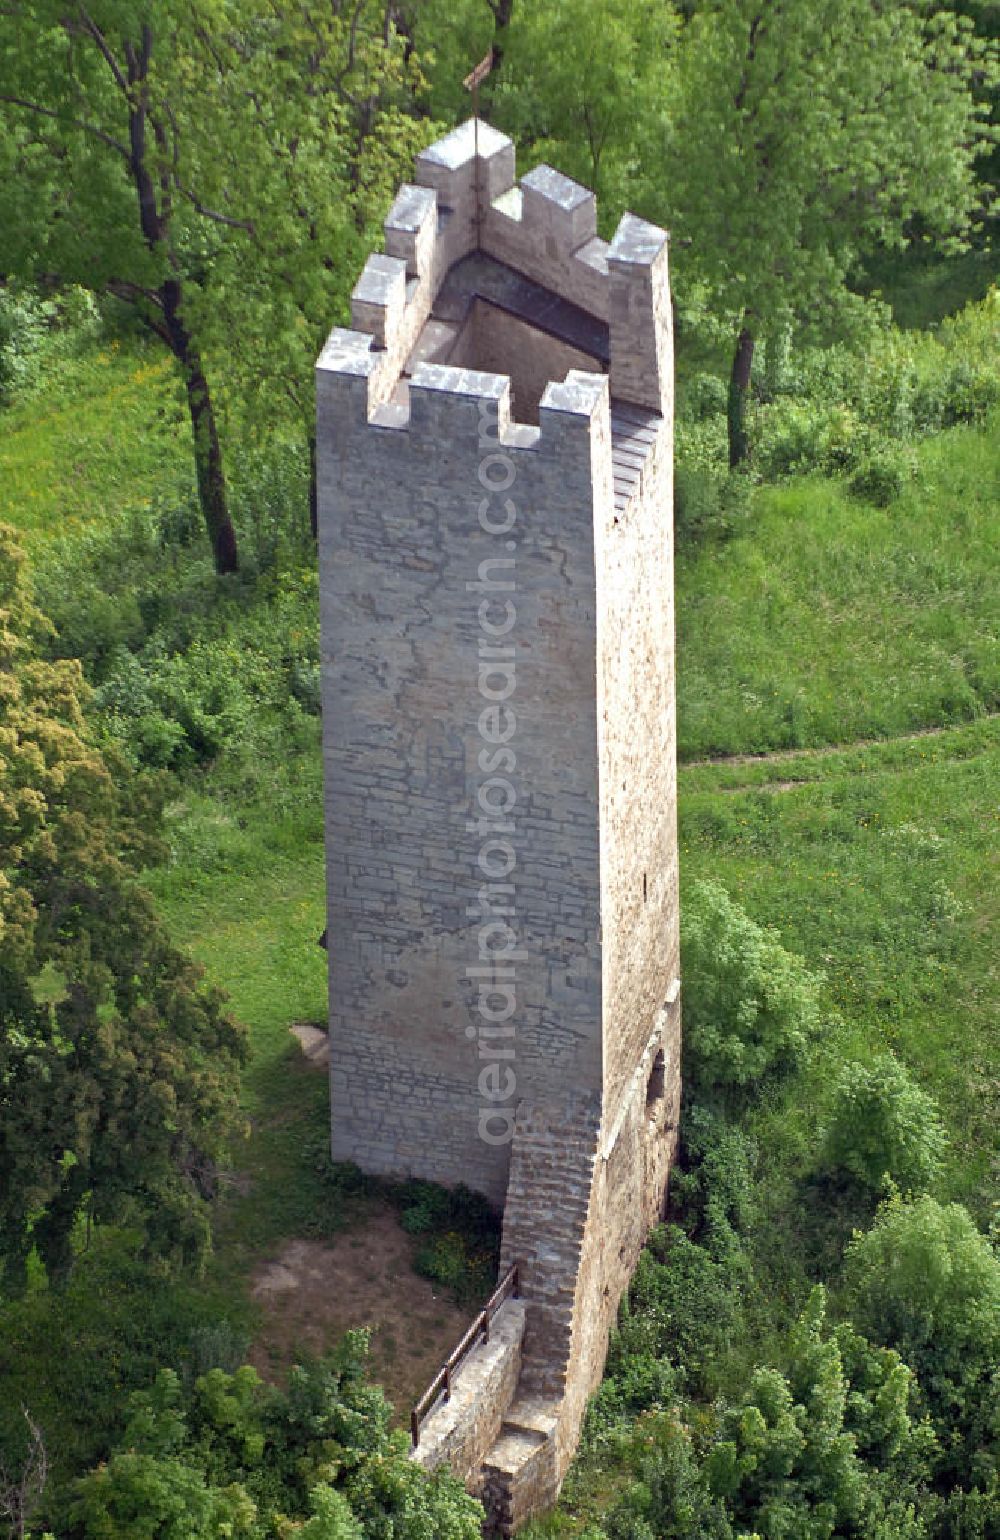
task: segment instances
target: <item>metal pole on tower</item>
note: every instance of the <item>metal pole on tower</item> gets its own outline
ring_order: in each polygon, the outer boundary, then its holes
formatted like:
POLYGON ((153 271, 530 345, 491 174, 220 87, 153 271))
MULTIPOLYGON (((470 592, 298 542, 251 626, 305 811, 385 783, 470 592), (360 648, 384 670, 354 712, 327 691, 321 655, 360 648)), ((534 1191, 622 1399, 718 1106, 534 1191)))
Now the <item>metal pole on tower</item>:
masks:
POLYGON ((481 228, 481 177, 479 159, 479 86, 489 75, 493 67, 493 55, 492 48, 463 80, 463 87, 471 93, 474 119, 475 194, 476 198, 476 243, 478 248, 480 244, 481 228))

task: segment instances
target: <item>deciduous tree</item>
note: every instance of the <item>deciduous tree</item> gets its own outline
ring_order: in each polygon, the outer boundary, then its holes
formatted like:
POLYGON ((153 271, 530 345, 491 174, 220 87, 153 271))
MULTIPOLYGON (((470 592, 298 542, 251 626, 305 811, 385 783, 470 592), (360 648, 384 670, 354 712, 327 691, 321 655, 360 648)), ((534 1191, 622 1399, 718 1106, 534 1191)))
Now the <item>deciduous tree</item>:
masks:
POLYGON ((161 850, 157 833, 160 797, 148 781, 137 780, 96 746, 84 714, 86 691, 77 662, 42 662, 35 648, 46 623, 25 594, 22 558, 9 531, 0 527, 0 1258, 5 1292, 18 1286, 33 1245, 54 1279, 71 1266, 77 1222, 139 1221, 151 1252, 195 1260, 207 1244, 206 1203, 213 1189, 215 1165, 238 1124, 238 1069, 244 1054, 244 1034, 223 1009, 221 996, 201 985, 198 970, 172 946, 136 876, 161 850))
POLYGON ((962 239, 982 202, 975 164, 989 142, 984 122, 987 107, 972 91, 977 78, 996 72, 996 50, 975 35, 968 20, 919 2, 883 5, 875 0, 704 0, 684 28, 678 54, 678 88, 662 138, 649 137, 644 156, 650 210, 670 226, 677 241, 679 263, 706 279, 717 311, 733 318, 734 340, 729 408, 730 464, 738 464, 750 453, 746 411, 757 340, 792 323, 822 332, 844 324, 852 301, 846 282, 862 254, 879 244, 902 245, 918 214, 925 239, 962 239))
POLYGON ((126 302, 172 353, 186 394, 201 504, 219 572, 235 570, 237 553, 224 472, 219 400, 238 404, 244 416, 263 398, 272 428, 275 409, 290 399, 300 419, 311 414, 312 363, 326 327, 337 318, 404 162, 427 135, 411 111, 419 72, 394 24, 394 6, 369 0, 263 6, 253 0, 124 0, 77 0, 67 7, 54 0, 16 0, 0 13, 0 268, 39 281, 78 283, 126 302))
POLYGON ((509 23, 502 55, 503 70, 493 94, 498 121, 522 142, 595 190, 600 199, 609 194, 605 216, 616 221, 629 196, 640 117, 661 111, 668 95, 676 21, 672 7, 655 0, 551 0, 547 4, 520 6, 509 23))
POLYGON ((194 1540, 222 1535, 254 1537, 279 1533, 304 1540, 360 1540, 365 1536, 396 1540, 479 1540, 483 1509, 444 1471, 431 1479, 409 1460, 405 1439, 389 1427, 391 1409, 380 1389, 365 1381, 366 1334, 348 1334, 328 1360, 293 1368, 287 1393, 265 1385, 249 1365, 230 1375, 216 1369, 199 1378, 188 1395, 173 1370, 162 1370, 150 1390, 132 1396, 131 1415, 119 1447, 107 1462, 79 1481, 73 1517, 84 1540, 130 1540, 143 1535, 194 1540))

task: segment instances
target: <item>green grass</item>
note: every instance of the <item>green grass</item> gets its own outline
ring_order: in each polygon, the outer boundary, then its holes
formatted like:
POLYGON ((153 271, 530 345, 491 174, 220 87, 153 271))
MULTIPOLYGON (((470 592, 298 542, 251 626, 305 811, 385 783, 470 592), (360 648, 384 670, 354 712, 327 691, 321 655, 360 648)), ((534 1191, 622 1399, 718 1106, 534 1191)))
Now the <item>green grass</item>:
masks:
POLYGON ((322 807, 317 749, 290 770, 295 790, 277 814, 278 792, 236 809, 206 792, 189 792, 172 810, 173 857, 169 866, 149 875, 158 903, 176 938, 207 968, 210 979, 228 992, 234 1014, 249 1026, 253 1056, 244 1077, 244 1102, 249 1118, 249 1139, 233 1151, 239 1183, 221 1211, 213 1269, 242 1285, 251 1262, 286 1236, 330 1232, 342 1221, 341 1207, 317 1168, 325 1148, 327 1077, 308 1066, 288 1027, 295 1021, 323 1023, 326 1017, 326 954, 317 942, 325 924, 322 807))
POLYGON ((968 720, 1000 706, 1000 465, 993 439, 1000 422, 985 431, 953 429, 919 445, 917 481, 898 501, 881 510, 852 499, 837 483, 817 478, 758 491, 751 518, 738 536, 679 557, 677 582, 679 752, 682 759, 852 742, 968 720))
POLYGON ((120 344, 113 339, 75 359, 61 360, 57 377, 2 412, 3 433, 0 437, 0 521, 14 525, 31 540, 71 531, 93 521, 114 518, 127 507, 145 504, 183 478, 190 479, 190 431, 174 388, 170 362, 161 348, 135 340, 120 344))
POLYGON ((971 1202, 985 1215, 1000 1153, 1000 1095, 995 1066, 996 933, 1000 908, 1000 720, 930 736, 826 756, 803 756, 743 766, 693 767, 680 773, 681 870, 686 881, 710 876, 721 881, 756 919, 776 926, 784 943, 825 974, 831 1003, 840 1017, 817 1058, 798 1105, 781 1110, 786 1138, 807 1139, 831 1072, 841 1060, 891 1047, 938 1099, 952 1134, 952 1153, 946 1184, 950 1195, 971 1202))

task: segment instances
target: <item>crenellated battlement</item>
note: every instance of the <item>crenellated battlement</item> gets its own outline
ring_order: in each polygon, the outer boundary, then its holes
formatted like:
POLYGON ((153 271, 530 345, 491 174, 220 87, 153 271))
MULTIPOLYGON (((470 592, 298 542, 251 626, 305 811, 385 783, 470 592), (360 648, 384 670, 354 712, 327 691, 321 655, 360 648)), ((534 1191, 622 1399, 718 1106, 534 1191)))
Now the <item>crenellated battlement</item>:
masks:
MULTIPOLYGON (((477 366, 463 369, 461 326, 434 316, 445 282, 462 261, 478 253, 562 302, 569 367, 593 361, 594 371, 609 374, 612 397, 663 415, 669 410, 670 322, 666 232, 631 215, 624 216, 611 243, 598 238, 596 201, 593 193, 547 165, 539 165, 516 183, 514 144, 490 125, 469 120, 416 157, 415 183, 402 185, 385 222, 385 252, 370 255, 351 296, 352 328, 333 331, 317 365, 322 376, 342 376, 357 407, 349 416, 357 424, 359 410, 374 427, 404 429, 411 421, 410 395, 419 369, 422 392, 435 389, 429 370, 449 367, 460 372, 445 392, 457 400, 497 396, 497 372, 477 366), (573 333, 578 332, 589 317, 585 347, 573 333)), ((549 313, 534 324, 529 313, 524 320, 552 338, 561 334, 549 313)), ((566 374, 554 349, 556 378, 566 374)))
POLYGON ((472 447, 478 444, 477 429, 484 419, 496 424, 497 445, 509 451, 527 451, 547 458, 563 456, 568 441, 585 429, 592 441, 591 474, 595 480, 604 479, 606 500, 610 497, 610 395, 606 376, 570 369, 564 380, 547 383, 539 404, 537 426, 515 422, 511 409, 511 381, 506 375, 446 364, 417 363, 401 395, 387 349, 377 347, 374 332, 336 328, 330 335, 318 362, 318 405, 324 447, 332 447, 363 427, 416 434, 435 443, 465 441, 472 447), (397 384, 396 399, 389 399, 393 384, 397 384))

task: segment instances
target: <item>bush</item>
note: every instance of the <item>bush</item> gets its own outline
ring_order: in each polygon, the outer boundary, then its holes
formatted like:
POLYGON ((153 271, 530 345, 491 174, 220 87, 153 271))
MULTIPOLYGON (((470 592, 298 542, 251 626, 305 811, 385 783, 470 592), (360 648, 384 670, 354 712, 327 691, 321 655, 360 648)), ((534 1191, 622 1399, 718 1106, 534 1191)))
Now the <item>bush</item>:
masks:
POLYGON ((626 1455, 639 1477, 604 1522, 610 1540, 751 1540, 829 1540, 832 1535, 862 1535, 885 1540, 926 1540, 927 1530, 914 1512, 926 1480, 933 1439, 913 1415, 914 1385, 912 1374, 896 1355, 876 1349, 845 1327, 832 1332, 826 1321, 824 1291, 817 1287, 788 1338, 785 1372, 767 1364, 754 1369, 744 1390, 730 1402, 717 1402, 710 1411, 696 1411, 687 1427, 674 1408, 642 1422, 626 1455))
POLYGON ((674 472, 674 522, 678 541, 691 544, 712 536, 724 538, 732 534, 748 515, 750 498, 750 484, 746 476, 738 472, 723 475, 718 468, 689 462, 679 457, 674 472))
POLYGON ((701 372, 694 375, 683 388, 682 397, 683 409, 686 415, 696 421, 726 413, 727 403, 727 390, 725 382, 717 375, 709 372, 701 372))
POLYGON ((849 480, 850 491, 860 499, 880 507, 886 507, 900 496, 912 472, 912 461, 904 451, 888 446, 881 446, 861 459, 849 480))
POLYGON ((776 480, 788 475, 808 473, 828 468, 832 440, 843 446, 858 429, 843 408, 806 400, 785 398, 760 414, 760 428, 754 452, 757 468, 765 480, 776 480))
POLYGON ((941 1475, 971 1486, 985 1485, 997 1475, 997 1439, 1000 1427, 1000 1260, 965 1208, 958 1204, 942 1205, 927 1195, 907 1204, 896 1196, 883 1205, 871 1230, 857 1236, 848 1250, 845 1271, 848 1300, 854 1320, 872 1339, 897 1349, 916 1372, 943 1439, 945 1454, 941 1475))
POLYGON ((484 1198, 461 1185, 453 1189, 445 1189, 430 1183, 413 1180, 396 1189, 394 1195, 402 1207, 401 1224, 409 1233, 427 1237, 414 1257, 415 1270, 451 1291, 458 1303, 477 1303, 485 1299, 495 1284, 499 1253, 499 1228, 496 1214, 484 1198))
POLYGON ((608 1371, 617 1389, 608 1393, 612 1401, 626 1396, 633 1403, 645 1384, 652 1397, 641 1409, 660 1404, 663 1376, 648 1366, 659 1363, 664 1374, 675 1364, 689 1391, 711 1393, 715 1388, 714 1375, 743 1328, 743 1302, 754 1273, 743 1239, 756 1222, 751 1168, 756 1158, 756 1146, 739 1130, 700 1106, 691 1106, 683 1118, 684 1139, 680 1163, 671 1181, 671 1205, 676 1222, 655 1228, 643 1253, 612 1340, 608 1371))
POLYGON ((36 586, 52 607, 57 636, 50 649, 56 657, 79 656, 93 685, 104 728, 135 765, 183 772, 203 767, 225 756, 254 774, 265 764, 284 763, 287 746, 314 743, 320 706, 318 594, 314 549, 300 551, 292 537, 279 531, 301 489, 280 458, 275 465, 256 465, 253 497, 234 496, 246 521, 241 574, 220 582, 202 545, 200 515, 182 497, 46 548, 36 586))
POLYGON ((48 364, 55 364, 75 351, 81 343, 93 336, 100 322, 92 295, 75 286, 49 299, 23 288, 6 286, 0 283, 0 406, 8 405, 15 396, 29 391, 42 381, 48 364))
POLYGON ((707 1108, 694 1104, 685 1108, 682 1124, 682 1141, 679 1162, 671 1178, 672 1211, 689 1236, 703 1246, 713 1259, 726 1265, 735 1276, 748 1270, 742 1238, 751 1232, 757 1219, 753 1175, 758 1153, 756 1144, 748 1135, 707 1108))
POLYGON ((847 1063, 839 1074, 819 1152, 819 1169, 845 1175, 870 1192, 880 1192, 887 1177, 905 1193, 923 1193, 932 1185, 940 1170, 947 1139, 934 1100, 914 1084, 904 1067, 890 1054, 869 1064, 847 1063))
POLYGON ((819 978, 808 970, 802 960, 786 951, 772 932, 762 929, 734 904, 720 885, 700 882, 689 892, 682 914, 682 972, 685 984, 685 1041, 687 1086, 698 1095, 710 1095, 720 1089, 747 1088, 769 1073, 787 1070, 799 1061, 820 1024, 819 978))
MULTIPOLYGON (((754 466, 765 481, 814 472, 849 475, 855 495, 883 507, 898 497, 913 470, 905 441, 961 423, 982 423, 1000 401, 1000 300, 995 290, 932 333, 899 330, 869 304, 867 322, 855 346, 802 347, 765 366, 765 402, 755 411, 754 466)), ((703 393, 697 376, 683 405, 695 420, 702 421, 703 393)))
POLYGON ((612 1336, 607 1372, 621 1385, 629 1381, 633 1361, 647 1357, 675 1365, 689 1394, 712 1394, 717 1387, 716 1378, 726 1353, 741 1330, 742 1290, 746 1269, 738 1270, 713 1258, 705 1248, 695 1243, 677 1225, 663 1225, 654 1231, 637 1267, 618 1327, 612 1336))
POLYGON ((428 1477, 406 1457, 405 1445, 388 1427, 391 1409, 379 1389, 364 1379, 365 1333, 349 1333, 335 1354, 320 1362, 293 1368, 287 1393, 265 1385, 248 1365, 231 1374, 211 1369, 186 1393, 176 1373, 162 1369, 150 1390, 131 1397, 129 1421, 119 1449, 79 1482, 69 1521, 81 1540, 134 1540, 138 1535, 176 1536, 194 1540, 298 1533, 319 1540, 426 1540, 478 1540, 483 1510, 451 1476, 428 1477), (304 1527, 289 1521, 307 1518, 304 1527))

